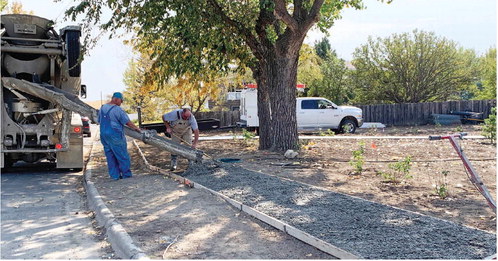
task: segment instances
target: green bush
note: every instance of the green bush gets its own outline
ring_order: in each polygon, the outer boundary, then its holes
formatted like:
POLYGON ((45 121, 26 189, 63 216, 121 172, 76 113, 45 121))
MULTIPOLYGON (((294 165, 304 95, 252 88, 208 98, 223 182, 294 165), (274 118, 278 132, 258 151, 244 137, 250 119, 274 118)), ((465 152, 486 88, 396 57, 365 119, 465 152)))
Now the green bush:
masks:
POLYGON ((496 107, 495 107, 491 109, 491 114, 490 114, 488 119, 485 119, 485 123, 483 129, 483 135, 487 138, 493 143, 496 144, 496 107))
POLYGON ((349 162, 349 164, 355 168, 357 174, 361 174, 363 170, 364 159, 365 147, 365 142, 361 141, 360 143, 359 141, 359 148, 356 150, 352 151, 352 157, 353 157, 349 162))
POLYGON ((392 163, 388 165, 388 166, 391 171, 387 172, 378 172, 377 174, 381 175, 387 182, 398 183, 399 183, 401 178, 407 179, 414 178, 410 175, 411 163, 411 156, 407 156, 409 157, 406 157, 402 160, 395 163, 392 163))
POLYGON ((445 199, 449 194, 449 188, 447 178, 449 171, 442 171, 442 172, 437 174, 437 177, 435 187, 435 191, 438 196, 442 199, 445 199))

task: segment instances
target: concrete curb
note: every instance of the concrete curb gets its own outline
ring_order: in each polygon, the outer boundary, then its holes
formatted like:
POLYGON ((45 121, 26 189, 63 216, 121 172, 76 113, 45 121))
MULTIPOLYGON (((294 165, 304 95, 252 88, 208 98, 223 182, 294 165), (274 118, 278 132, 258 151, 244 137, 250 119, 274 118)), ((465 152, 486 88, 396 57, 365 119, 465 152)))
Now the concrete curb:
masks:
POLYGON ((88 207, 95 212, 96 219, 99 225, 104 227, 106 232, 107 237, 118 257, 124 259, 141 259, 148 260, 150 259, 140 248, 136 246, 132 239, 121 224, 116 219, 112 213, 107 207, 101 197, 94 183, 90 179, 92 175, 93 166, 89 163, 93 160, 93 144, 84 174, 84 185, 87 195, 88 207))
POLYGON ((339 248, 329 243, 315 237, 284 222, 280 220, 276 219, 226 196, 216 191, 210 189, 198 183, 195 183, 185 178, 150 164, 141 150, 137 143, 133 141, 134 144, 147 167, 151 170, 156 171, 190 187, 201 189, 221 198, 234 207, 247 214, 297 239, 340 259, 362 259, 362 258, 349 252, 339 248))

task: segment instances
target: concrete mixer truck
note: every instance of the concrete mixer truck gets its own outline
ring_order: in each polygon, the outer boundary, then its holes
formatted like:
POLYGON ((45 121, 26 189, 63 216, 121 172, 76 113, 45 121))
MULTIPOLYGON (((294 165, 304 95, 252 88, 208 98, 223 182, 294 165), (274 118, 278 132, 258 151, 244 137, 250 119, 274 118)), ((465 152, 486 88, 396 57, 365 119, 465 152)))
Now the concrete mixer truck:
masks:
POLYGON ((77 96, 86 94, 86 87, 81 87, 80 40, 81 31, 79 26, 66 26, 58 32, 54 29, 54 22, 37 16, 20 14, 10 14, 1 16, 1 65, 2 87, 0 91, 0 123, 0 144, 1 148, 0 163, 2 168, 10 166, 18 161, 33 163, 45 160, 56 162, 56 168, 69 168, 78 169, 83 167, 83 147, 82 124, 80 116, 61 106, 52 100, 21 91, 11 84, 4 84, 8 82, 19 82, 23 85, 41 87, 49 89, 58 89, 77 96))

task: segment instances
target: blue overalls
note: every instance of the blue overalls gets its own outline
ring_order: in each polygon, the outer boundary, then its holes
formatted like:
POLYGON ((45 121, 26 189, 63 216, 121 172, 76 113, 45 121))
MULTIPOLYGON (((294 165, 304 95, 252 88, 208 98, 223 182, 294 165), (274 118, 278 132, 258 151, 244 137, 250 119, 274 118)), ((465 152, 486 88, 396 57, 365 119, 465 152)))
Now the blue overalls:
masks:
POLYGON ((104 150, 107 160, 110 178, 117 180, 121 177, 124 178, 128 178, 132 176, 130 168, 131 164, 129 155, 127 149, 127 144, 122 126, 121 129, 112 128, 111 121, 118 120, 110 118, 110 112, 118 105, 114 105, 106 112, 103 111, 104 107, 103 106, 99 112, 100 130, 101 142, 104 146, 104 150))

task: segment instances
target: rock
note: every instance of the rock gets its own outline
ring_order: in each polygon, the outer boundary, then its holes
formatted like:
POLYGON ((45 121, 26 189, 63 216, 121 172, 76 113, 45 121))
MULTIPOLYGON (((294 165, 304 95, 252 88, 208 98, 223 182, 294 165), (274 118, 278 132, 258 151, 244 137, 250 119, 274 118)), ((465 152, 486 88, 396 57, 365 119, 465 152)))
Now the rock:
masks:
POLYGON ((284 155, 284 157, 291 159, 297 157, 298 153, 294 151, 289 149, 289 150, 286 151, 284 155))

